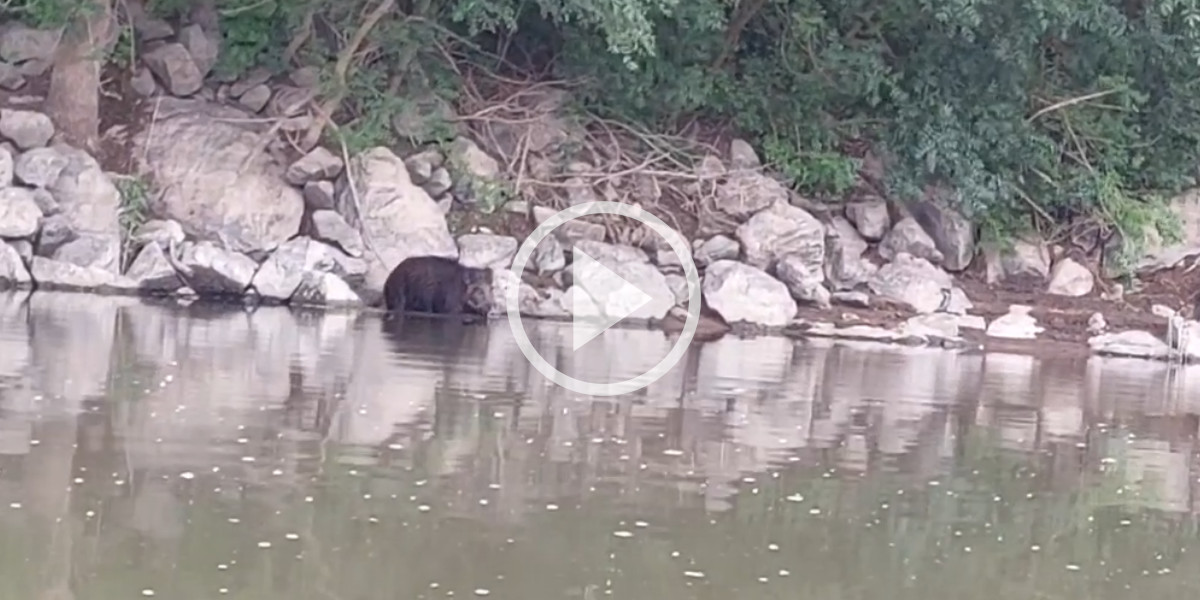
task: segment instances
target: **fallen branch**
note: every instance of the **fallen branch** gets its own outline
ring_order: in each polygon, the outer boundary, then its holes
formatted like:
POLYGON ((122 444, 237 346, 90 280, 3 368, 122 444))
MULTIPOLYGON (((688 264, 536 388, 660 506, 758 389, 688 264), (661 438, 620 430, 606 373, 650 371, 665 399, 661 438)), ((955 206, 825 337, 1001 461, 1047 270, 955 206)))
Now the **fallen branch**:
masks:
POLYGON ((359 26, 350 41, 340 52, 334 70, 334 78, 335 90, 332 96, 320 105, 316 119, 303 138, 301 145, 305 148, 311 148, 317 145, 326 125, 333 122, 332 115, 340 106, 346 94, 348 73, 353 59, 371 31, 386 14, 395 8, 397 0, 381 0, 380 4, 371 12, 359 26))
POLYGON ((342 133, 339 127, 327 113, 319 113, 318 117, 325 117, 338 140, 344 165, 344 169, 354 208, 357 222, 356 224, 368 249, 373 253, 378 261, 386 268, 388 267, 372 242, 366 229, 363 225, 363 213, 359 193, 355 181, 355 175, 353 171, 350 155, 342 133))
POLYGON ((1086 102, 1116 93, 1120 89, 1111 89, 1092 93, 1064 100, 1051 105, 1039 110, 1027 118, 1026 122, 1029 123, 1046 114, 1074 105, 1086 102))

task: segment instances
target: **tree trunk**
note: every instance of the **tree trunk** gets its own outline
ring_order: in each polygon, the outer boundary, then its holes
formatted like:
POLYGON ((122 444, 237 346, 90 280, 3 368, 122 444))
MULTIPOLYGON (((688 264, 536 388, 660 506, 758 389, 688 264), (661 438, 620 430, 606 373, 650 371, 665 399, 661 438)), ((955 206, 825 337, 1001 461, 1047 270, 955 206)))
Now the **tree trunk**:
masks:
POLYGON ((116 32, 111 0, 91 0, 67 25, 55 55, 45 107, 65 142, 94 152, 98 146, 100 121, 99 108, 101 73, 107 50, 116 32))

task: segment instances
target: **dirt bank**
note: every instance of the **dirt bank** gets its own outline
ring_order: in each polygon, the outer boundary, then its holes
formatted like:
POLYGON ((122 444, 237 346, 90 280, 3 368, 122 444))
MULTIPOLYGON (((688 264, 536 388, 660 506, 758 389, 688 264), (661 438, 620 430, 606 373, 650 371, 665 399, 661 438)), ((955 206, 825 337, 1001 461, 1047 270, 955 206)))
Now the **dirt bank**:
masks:
MULTIPOLYGON (((1178 266, 1142 276, 1134 288, 1115 300, 1102 296, 1099 287, 1087 296, 1078 298, 1049 295, 1038 289, 988 285, 977 268, 957 276, 957 282, 974 304, 969 313, 990 320, 1006 313, 1013 304, 1033 306, 1032 314, 1045 329, 1036 347, 1059 352, 1071 347, 1086 351, 1090 320, 1095 312, 1103 315, 1110 331, 1138 329, 1161 335, 1166 331, 1166 319, 1151 312, 1152 305, 1163 305, 1191 316, 1200 286, 1200 268, 1192 269, 1186 262, 1178 266)), ((152 101, 138 95, 133 89, 127 72, 109 69, 102 99, 102 130, 108 133, 97 153, 105 170, 130 175, 135 162, 130 138, 150 125, 154 112, 149 109, 152 101)), ((872 306, 868 308, 837 305, 830 309, 801 306, 798 316, 806 320, 828 322, 842 326, 851 325, 895 326, 916 313, 909 308, 872 298, 872 306)), ((486 215, 456 208, 448 217, 451 227, 461 233, 485 227, 495 232, 523 239, 534 228, 528 217, 502 210, 486 215)), ((15 91, 0 90, 0 105, 39 110, 49 78, 30 79, 24 87, 15 91)), ((963 335, 972 341, 985 342, 981 333, 965 330, 963 335)), ((985 347, 1011 346, 1015 343, 986 340, 985 347)), ((1016 342, 1021 347, 1030 345, 1016 342)))

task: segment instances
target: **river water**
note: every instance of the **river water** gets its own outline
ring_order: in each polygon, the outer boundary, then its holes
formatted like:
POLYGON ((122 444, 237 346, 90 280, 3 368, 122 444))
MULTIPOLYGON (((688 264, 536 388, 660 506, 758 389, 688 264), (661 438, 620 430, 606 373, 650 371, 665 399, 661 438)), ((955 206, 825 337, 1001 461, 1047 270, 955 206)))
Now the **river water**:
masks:
MULTIPOLYGON (((1196 443, 1200 408, 1200 367, 1181 368, 1140 361, 968 354, 839 342, 726 339, 692 351, 666 377, 642 392, 616 398, 587 398, 556 387, 526 364, 505 322, 473 327, 423 319, 387 326, 378 316, 146 304, 133 299, 41 293, 32 296, 0 294, 0 597, 18 599, 218 598, 359 600, 485 597, 511 599, 779 599, 1180 598, 1200 590, 1196 443)), ((563 324, 526 322, 530 337, 547 358, 574 376, 602 381, 642 373, 671 345, 660 331, 613 331, 574 354, 563 324)))

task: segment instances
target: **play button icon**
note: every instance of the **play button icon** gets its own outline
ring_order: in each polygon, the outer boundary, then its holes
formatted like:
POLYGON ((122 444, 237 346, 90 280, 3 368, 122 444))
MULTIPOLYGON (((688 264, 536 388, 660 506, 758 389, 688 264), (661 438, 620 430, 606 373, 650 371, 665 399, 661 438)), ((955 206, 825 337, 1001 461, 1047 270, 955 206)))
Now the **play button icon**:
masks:
MULTIPOLYGON (((573 206, 548 218, 529 236, 518 250, 511 267, 512 276, 518 281, 538 244, 560 226, 573 219, 594 214, 615 214, 642 222, 665 240, 678 257, 688 284, 688 316, 683 329, 673 348, 655 367, 637 377, 614 383, 586 382, 562 373, 546 361, 533 346, 523 328, 519 307, 519 285, 507 288, 506 303, 509 323, 518 347, 535 368, 554 383, 578 393, 596 396, 615 396, 639 390, 666 374, 682 358, 695 333, 700 313, 700 289, 699 278, 687 241, 660 219, 631 205, 615 202, 590 202, 573 206)), ((663 314, 670 308, 611 269, 575 245, 571 270, 574 285, 568 292, 568 306, 572 314, 571 334, 573 352, 578 350, 624 319, 631 317, 640 318, 663 314)))
POLYGON ((577 246, 573 250, 572 277, 582 293, 573 293, 569 299, 569 307, 574 317, 572 321, 572 350, 577 351, 584 345, 620 321, 639 312, 643 308, 651 304, 653 298, 589 255, 577 246))

